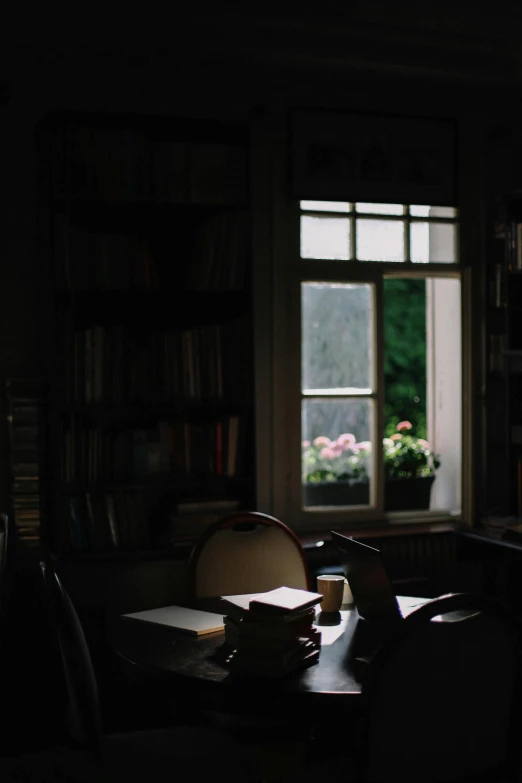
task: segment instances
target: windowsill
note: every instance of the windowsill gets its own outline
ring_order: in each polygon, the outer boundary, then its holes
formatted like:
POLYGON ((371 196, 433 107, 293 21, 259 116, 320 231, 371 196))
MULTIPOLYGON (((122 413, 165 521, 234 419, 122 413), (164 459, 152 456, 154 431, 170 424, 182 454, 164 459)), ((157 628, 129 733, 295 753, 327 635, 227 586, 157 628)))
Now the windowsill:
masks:
POLYGON ((356 530, 360 532, 367 531, 371 536, 371 531, 380 531, 376 535, 383 531, 392 536, 396 530, 408 529, 413 532, 412 528, 425 528, 429 531, 433 526, 442 525, 458 526, 456 525, 466 525, 460 512, 428 510, 394 512, 381 516, 356 516, 345 508, 334 509, 331 507, 327 509, 319 508, 309 511, 306 523, 298 526, 290 524, 297 536, 304 539, 309 535, 322 537, 330 531, 356 530), (317 509, 317 518, 313 518, 317 509))
MULTIPOLYGON (((443 534, 457 530, 460 520, 448 516, 444 521, 439 519, 406 522, 397 520, 397 523, 376 523, 364 525, 355 522, 352 526, 348 523, 331 525, 330 529, 348 536, 355 536, 361 539, 366 539, 426 534, 443 534)), ((323 530, 316 530, 297 534, 304 548, 311 548, 330 539, 329 531, 323 530)))

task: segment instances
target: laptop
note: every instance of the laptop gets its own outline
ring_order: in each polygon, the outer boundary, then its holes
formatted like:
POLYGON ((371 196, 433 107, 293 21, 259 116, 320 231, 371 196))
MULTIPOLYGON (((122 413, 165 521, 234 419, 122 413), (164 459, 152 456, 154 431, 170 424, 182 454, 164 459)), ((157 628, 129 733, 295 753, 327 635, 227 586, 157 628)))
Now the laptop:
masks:
POLYGON ((419 606, 427 602, 428 598, 396 597, 379 550, 331 530, 332 544, 340 551, 343 569, 353 595, 355 605, 360 616, 376 627, 384 628, 389 627, 401 620, 419 606))

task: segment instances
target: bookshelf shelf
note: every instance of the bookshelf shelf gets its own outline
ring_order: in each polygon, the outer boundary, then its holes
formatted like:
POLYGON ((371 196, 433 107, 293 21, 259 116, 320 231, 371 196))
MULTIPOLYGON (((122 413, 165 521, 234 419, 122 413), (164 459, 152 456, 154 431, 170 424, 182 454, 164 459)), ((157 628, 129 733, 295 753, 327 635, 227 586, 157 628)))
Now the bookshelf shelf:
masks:
POLYGON ((130 403, 126 401, 88 404, 73 403, 60 405, 60 410, 63 416, 72 414, 88 418, 106 420, 110 422, 141 420, 145 419, 150 420, 167 417, 176 419, 190 417, 201 419, 214 419, 216 416, 249 411, 251 407, 251 403, 242 399, 213 400, 215 399, 191 400, 180 398, 169 403, 160 405, 146 402, 134 402, 130 403))
POLYGON ((213 490, 229 487, 243 487, 251 484, 251 478, 208 475, 200 478, 186 477, 177 477, 172 479, 152 480, 147 482, 119 481, 110 482, 106 481, 92 482, 86 482, 79 484, 60 483, 60 489, 63 494, 79 494, 86 491, 103 492, 116 490, 137 491, 156 491, 160 490, 171 491, 181 491, 185 496, 196 490, 213 490))
POLYGON ((228 291, 198 291, 182 289, 175 289, 171 291, 155 291, 93 290, 71 291, 60 290, 56 295, 57 305, 68 309, 77 326, 96 324, 108 325, 135 324, 147 325, 150 330, 156 327, 192 327, 217 323, 230 323, 244 316, 248 316, 251 311, 250 293, 246 290, 228 291))
POLYGON ((38 127, 37 142, 40 190, 39 219, 47 228, 42 232, 41 257, 51 260, 55 315, 53 361, 49 367, 50 411, 49 476, 53 476, 48 499, 48 543, 56 553, 86 556, 91 551, 147 552, 154 544, 157 506, 176 498, 197 503, 213 493, 223 501, 255 508, 253 397, 253 310, 251 284, 251 223, 248 182, 249 126, 180 118, 61 112, 47 116, 38 127))

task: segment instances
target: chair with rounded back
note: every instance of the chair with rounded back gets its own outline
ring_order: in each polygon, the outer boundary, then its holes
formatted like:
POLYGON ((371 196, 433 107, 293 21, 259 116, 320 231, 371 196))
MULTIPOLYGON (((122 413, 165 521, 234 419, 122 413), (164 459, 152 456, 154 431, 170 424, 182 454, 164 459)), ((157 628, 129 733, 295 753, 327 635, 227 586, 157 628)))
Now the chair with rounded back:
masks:
POLYGON ((41 561, 40 566, 44 586, 43 595, 49 619, 49 625, 52 635, 52 642, 59 659, 65 696, 64 723, 69 742, 99 756, 101 749, 102 725, 98 689, 90 654, 80 621, 69 596, 51 565, 41 561))
MULTIPOLYGON (((77 613, 52 564, 41 562, 40 567, 43 584, 42 596, 51 638, 51 645, 58 658, 63 688, 56 687, 56 699, 47 705, 48 716, 55 715, 65 730, 54 746, 19 756, 0 760, 0 779, 8 781, 33 780, 43 783, 84 783, 95 780, 105 783, 120 781, 136 783, 195 779, 259 783, 259 776, 241 746, 223 733, 204 727, 180 726, 106 734, 102 730, 97 684, 88 648, 77 613)), ((30 710, 29 694, 23 701, 30 710)), ((35 657, 42 652, 38 648, 35 657)))
POLYGON ((0 623, 4 622, 6 617, 8 606, 7 607, 11 585, 11 572, 13 564, 12 551, 14 543, 14 531, 7 513, 0 513, 0 623))
POLYGON ((192 553, 189 570, 189 585, 193 599, 212 598, 223 595, 242 594, 268 591, 283 586, 309 590, 309 577, 304 551, 297 537, 289 528, 276 518, 259 512, 239 512, 226 517, 211 525, 199 540, 192 553))
POLYGON ((485 598, 467 594, 450 594, 428 602, 408 615, 373 657, 362 684, 366 716, 360 760, 360 778, 374 783, 411 782, 511 780, 517 763, 512 754, 518 744, 512 742, 518 707, 518 651, 514 632, 502 609, 485 598))

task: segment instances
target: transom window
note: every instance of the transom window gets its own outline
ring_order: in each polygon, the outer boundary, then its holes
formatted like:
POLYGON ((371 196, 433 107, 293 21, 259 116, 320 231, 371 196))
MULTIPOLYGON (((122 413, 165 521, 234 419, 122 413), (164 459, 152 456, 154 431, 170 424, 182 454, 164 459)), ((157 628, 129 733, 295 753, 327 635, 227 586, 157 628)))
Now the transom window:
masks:
POLYGON ((366 261, 428 263, 457 263, 457 250, 456 209, 449 207, 413 205, 315 201, 301 201, 301 229, 300 234, 301 258, 318 259, 366 261))

